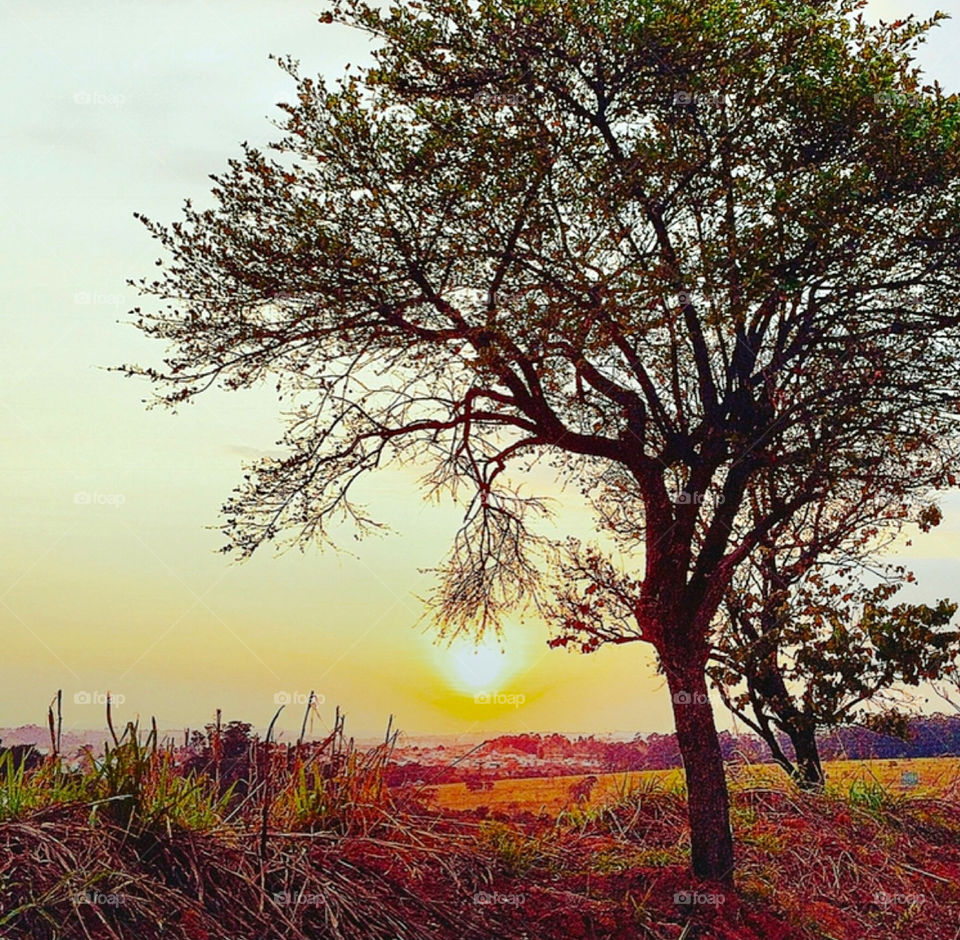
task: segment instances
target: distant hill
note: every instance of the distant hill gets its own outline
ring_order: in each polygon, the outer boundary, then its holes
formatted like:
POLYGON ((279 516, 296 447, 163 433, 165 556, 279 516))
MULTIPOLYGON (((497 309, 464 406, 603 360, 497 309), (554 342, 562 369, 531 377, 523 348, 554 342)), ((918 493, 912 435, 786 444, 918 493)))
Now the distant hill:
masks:
MULTIPOLYGON (((12 747, 22 745, 35 745, 39 750, 48 752, 50 748, 50 733, 48 728, 33 724, 28 724, 14 728, 0 728, 0 743, 5 747, 12 747)), ((90 746, 97 750, 101 748, 103 743, 109 739, 109 731, 105 728, 97 731, 81 730, 65 731, 62 735, 62 749, 64 753, 72 753, 84 746, 90 746)))

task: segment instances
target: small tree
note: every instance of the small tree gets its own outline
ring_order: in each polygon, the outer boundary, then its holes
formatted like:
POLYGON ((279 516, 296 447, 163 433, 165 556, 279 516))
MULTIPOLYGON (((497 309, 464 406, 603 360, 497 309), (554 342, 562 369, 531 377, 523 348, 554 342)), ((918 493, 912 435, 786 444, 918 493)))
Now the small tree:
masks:
POLYGON ((802 788, 819 789, 824 783, 816 732, 849 724, 863 724, 876 730, 895 731, 904 724, 895 695, 895 686, 916 686, 938 678, 960 650, 960 633, 947 630, 958 605, 940 600, 936 606, 885 603, 896 587, 888 584, 846 592, 841 598, 819 584, 813 598, 807 583, 790 599, 775 591, 780 603, 737 601, 730 604, 730 619, 715 655, 716 663, 710 671, 726 705, 767 743, 773 757, 802 788), (779 734, 788 736, 794 753, 789 757, 780 746, 779 734), (863 708, 880 705, 884 710, 878 713, 863 708))
MULTIPOLYGON (((816 503, 769 530, 754 553, 737 569, 716 619, 716 633, 708 674, 728 708, 766 742, 774 758, 802 788, 819 788, 823 783, 816 731, 852 723, 889 726, 897 719, 895 686, 915 686, 940 676, 960 650, 960 634, 945 630, 956 608, 953 604, 889 606, 890 598, 914 576, 900 566, 879 563, 877 558, 912 518, 924 532, 940 522, 939 509, 923 500, 933 486, 950 484, 953 475, 941 466, 922 467, 893 460, 866 490, 847 491, 844 498, 816 503), (792 757, 779 744, 783 733, 791 740, 792 757), (871 590, 861 582, 867 575, 879 581, 871 590), (863 710, 867 705, 884 707, 882 715, 863 710)), ((595 548, 585 551, 574 542, 561 569, 559 618, 579 629, 554 640, 555 645, 574 643, 587 653, 606 643, 630 642, 641 638, 629 619, 642 587, 620 573, 595 548), (582 602, 584 596, 596 596, 592 608, 582 602)), ((766 516, 775 486, 790 485, 775 474, 758 477, 752 482, 742 523, 766 516)), ((630 529, 629 517, 623 512, 612 528, 621 533, 630 529)))
MULTIPOLYGON (((816 738, 816 730, 877 717, 857 709, 867 705, 888 705, 895 684, 915 685, 936 677, 958 650, 956 633, 943 632, 955 611, 951 604, 887 606, 890 599, 913 575, 900 566, 878 564, 877 558, 912 518, 923 532, 940 522, 939 508, 924 501, 933 487, 953 484, 952 471, 942 466, 917 466, 894 455, 872 486, 846 492, 844 499, 815 504, 769 531, 754 554, 736 573, 721 611, 710 674, 726 705, 767 743, 775 760, 804 788, 820 788, 824 781, 816 738), (788 757, 780 746, 780 733, 790 738, 794 756, 788 757), (879 580, 873 589, 864 587, 865 575, 879 580)), ((751 486, 752 515, 765 515, 773 479, 758 478, 751 486)))
POLYGON ((695 6, 679 0, 429 0, 387 11, 348 0, 323 17, 366 29, 378 42, 375 65, 329 86, 282 63, 298 82, 274 159, 250 147, 215 182, 216 205, 168 228, 143 220, 173 260, 164 274, 139 286, 167 305, 137 314, 139 327, 169 347, 162 368, 127 368, 158 383, 161 400, 176 406, 212 386, 243 388, 269 378, 291 402, 284 457, 257 463, 225 508, 226 550, 245 557, 269 540, 327 541, 331 520, 346 514, 364 531, 377 523, 351 499, 354 481, 394 460, 426 462, 430 491, 464 495, 465 518, 440 579, 434 610, 445 633, 495 628, 502 611, 533 596, 543 559, 532 523, 545 504, 517 489, 528 461, 547 454, 561 478, 601 485, 637 518, 634 629, 656 649, 668 681, 688 786, 693 869, 697 876, 730 883, 733 855, 723 763, 706 686, 711 627, 734 573, 772 526, 831 492, 835 453, 856 453, 863 475, 891 449, 915 455, 947 446, 954 434, 960 201, 960 103, 921 83, 908 54, 935 20, 872 28, 852 17, 862 1, 708 0, 695 6), (753 476, 773 465, 793 468, 797 484, 736 539, 730 538, 753 476))

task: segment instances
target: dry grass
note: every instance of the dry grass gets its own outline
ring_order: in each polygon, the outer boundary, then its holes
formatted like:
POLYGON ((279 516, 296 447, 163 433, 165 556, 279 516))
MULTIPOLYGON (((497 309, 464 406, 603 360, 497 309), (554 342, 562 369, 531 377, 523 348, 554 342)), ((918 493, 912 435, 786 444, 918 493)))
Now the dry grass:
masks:
POLYGON ((188 940, 327 938, 334 940, 437 940, 457 935, 468 938, 488 936, 481 911, 452 909, 449 891, 480 890, 492 877, 471 852, 473 826, 439 826, 436 816, 418 816, 417 805, 399 805, 382 783, 393 740, 389 733, 383 746, 360 752, 344 735, 340 717, 328 739, 307 749, 251 742, 240 791, 220 780, 222 750, 219 727, 210 734, 215 763, 209 773, 185 773, 172 750, 158 747, 155 730, 142 735, 133 723, 97 756, 88 753, 76 769, 55 755, 34 771, 25 771, 5 759, 0 768, 0 934, 5 940, 177 938, 188 940), (431 889, 432 881, 448 886, 445 891, 431 889))
POLYGON ((490 791, 472 792, 457 786, 436 787, 427 806, 408 787, 392 792, 382 785, 392 736, 379 748, 357 751, 338 720, 332 736, 313 749, 251 744, 238 790, 227 787, 218 728, 209 772, 186 774, 173 755, 132 725, 103 752, 73 772, 56 759, 29 773, 0 763, 0 936, 7 940, 227 940, 484 940, 627 940, 960 940, 960 805, 957 800, 958 760, 830 764, 828 791, 819 797, 797 792, 772 768, 739 768, 733 773, 732 814, 738 853, 737 893, 721 899, 690 880, 685 798, 679 772, 601 776, 591 787, 581 777, 498 781, 490 791), (918 786, 901 787, 903 771, 918 774, 918 786), (711 903, 686 903, 688 891, 698 892, 711 903))
MULTIPOLYGON (((261 855, 258 832, 204 833, 176 830, 131 833, 112 823, 91 828, 85 806, 51 809, 0 827, 0 929, 4 938, 39 940, 80 937, 150 940, 162 937, 220 940, 225 937, 264 939, 329 937, 347 940, 431 940, 450 937, 460 930, 465 938, 484 936, 479 918, 451 909, 447 899, 418 889, 417 882, 456 862, 456 838, 437 839, 437 835, 411 825, 388 840, 271 837, 267 859, 261 855)), ((482 869, 470 860, 457 875, 482 883, 482 869)))

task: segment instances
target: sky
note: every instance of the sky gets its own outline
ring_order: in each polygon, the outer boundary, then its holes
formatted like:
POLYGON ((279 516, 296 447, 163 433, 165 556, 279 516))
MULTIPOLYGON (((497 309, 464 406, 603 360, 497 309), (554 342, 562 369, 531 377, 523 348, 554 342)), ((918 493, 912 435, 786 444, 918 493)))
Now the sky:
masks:
MULTIPOLYGON (((546 648, 547 627, 533 619, 507 623, 504 651, 437 647, 421 619, 432 567, 444 556, 458 520, 455 510, 423 503, 413 470, 378 476, 367 484, 368 501, 397 534, 352 545, 353 554, 270 552, 239 565, 218 553, 217 513, 248 461, 272 449, 282 429, 275 401, 260 393, 209 394, 176 415, 143 408, 146 386, 107 370, 123 362, 154 360, 158 351, 124 320, 137 298, 124 281, 150 273, 157 250, 132 213, 173 221, 185 196, 203 205, 210 181, 245 140, 262 146, 275 137, 276 103, 290 96, 291 82, 268 56, 291 54, 309 71, 333 76, 368 57, 367 38, 316 22, 322 3, 238 0, 4 1, 0 17, 7 53, 0 62, 0 211, 0 474, 0 727, 43 722, 55 691, 64 692, 64 728, 97 728, 103 724, 103 694, 112 692, 119 720, 154 715, 162 728, 199 727, 218 709, 263 728, 279 703, 289 702, 278 724, 288 734, 299 725, 304 698, 314 689, 320 700, 316 731, 329 724, 337 704, 346 712, 349 732, 361 737, 380 734, 390 716, 409 735, 545 731, 630 733, 671 730, 669 697, 646 646, 633 644, 584 656, 546 648)), ((945 523, 904 555, 921 579, 913 599, 931 601, 956 587, 960 499, 952 493, 944 499, 945 523)), ((960 20, 944 24, 919 52, 919 62, 951 92, 960 89, 960 20)), ((868 8, 871 18, 933 13, 937 3, 876 1, 868 8)), ((564 517, 575 532, 588 524, 585 512, 570 495, 564 517)))

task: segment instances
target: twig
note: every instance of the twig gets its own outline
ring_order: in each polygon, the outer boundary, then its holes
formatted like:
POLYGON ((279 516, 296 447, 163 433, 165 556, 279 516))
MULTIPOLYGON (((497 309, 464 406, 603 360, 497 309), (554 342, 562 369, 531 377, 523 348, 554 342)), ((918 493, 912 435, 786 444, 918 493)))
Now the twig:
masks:
POLYGON ((264 744, 265 771, 263 797, 260 840, 260 856, 265 868, 267 854, 268 820, 270 801, 269 783, 270 779, 269 765, 270 755, 270 747, 274 726, 280 714, 285 706, 280 705, 268 727, 264 744))
MULTIPOLYGON (((53 703, 51 700, 51 703, 48 707, 48 723, 51 743, 52 757, 55 762, 58 754, 58 752, 55 731, 53 709, 53 703)), ((58 695, 60 694, 58 690, 58 695)))
POLYGON ((916 873, 926 876, 930 878, 946 884, 952 884, 951 880, 943 877, 918 868, 902 862, 893 862, 896 866, 910 871, 916 873))
POLYGON ((120 741, 116 734, 112 720, 111 694, 108 690, 106 698, 106 721, 113 740, 115 747, 119 747, 120 741))

